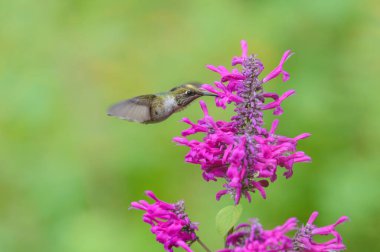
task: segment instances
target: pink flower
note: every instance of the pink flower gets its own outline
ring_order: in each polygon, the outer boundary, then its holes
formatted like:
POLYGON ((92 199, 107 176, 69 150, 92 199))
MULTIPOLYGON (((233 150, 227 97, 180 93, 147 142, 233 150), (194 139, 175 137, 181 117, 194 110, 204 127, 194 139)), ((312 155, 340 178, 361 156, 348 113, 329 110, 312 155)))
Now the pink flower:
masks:
POLYGON ((343 216, 337 220, 334 224, 323 227, 317 227, 313 224, 318 215, 318 212, 313 212, 308 221, 306 225, 301 227, 297 233, 295 237, 293 242, 295 250, 299 251, 310 252, 320 252, 341 251, 346 249, 345 245, 342 243, 342 239, 339 233, 335 230, 336 226, 340 224, 349 220, 347 216, 343 216), (318 243, 313 240, 313 236, 317 235, 332 235, 334 238, 322 243, 318 243))
POLYGON ((341 236, 335 229, 336 226, 348 220, 348 218, 344 216, 339 218, 337 222, 331 225, 320 228, 313 225, 314 220, 318 216, 318 212, 314 212, 305 226, 297 227, 297 218, 289 218, 283 225, 277 227, 272 230, 264 230, 259 222, 255 219, 250 220, 250 223, 241 224, 236 227, 232 234, 228 235, 225 246, 227 248, 217 251, 220 252, 297 252, 322 252, 341 251, 345 249, 341 236), (323 243, 317 243, 313 241, 312 237, 316 235, 333 235, 335 238, 323 243), (290 238, 288 233, 294 230, 298 230, 294 238, 290 238))
POLYGON ((283 69, 283 64, 294 54, 289 50, 287 50, 284 54, 278 66, 273 70, 265 77, 263 79, 263 83, 267 82, 272 79, 275 78, 281 74, 283 75, 283 82, 285 82, 290 78, 289 74, 285 71, 283 69))
POLYGON ((289 251, 292 247, 292 239, 287 236, 286 234, 291 231, 296 229, 297 225, 297 220, 294 218, 290 218, 282 225, 277 227, 272 230, 264 230, 260 224, 257 219, 251 219, 249 224, 241 224, 237 226, 233 233, 228 236, 226 240, 226 248, 218 251, 219 252, 264 252, 268 251, 275 252, 282 252, 289 251))
POLYGON ((143 217, 143 221, 151 225, 151 232, 156 235, 156 240, 164 245, 165 250, 171 252, 173 251, 172 247, 182 247, 185 251, 191 252, 189 245, 197 239, 195 232, 198 228, 196 223, 192 223, 184 211, 184 202, 180 201, 175 204, 166 203, 158 199, 153 192, 149 191, 144 192, 147 196, 155 201, 152 205, 144 200, 139 200, 141 201, 131 203, 131 208, 145 211, 143 217))
POLYGON ((228 104, 234 104, 236 113, 229 122, 215 120, 209 115, 206 105, 202 100, 200 104, 205 116, 197 122, 191 122, 187 117, 182 120, 191 127, 182 132, 182 136, 172 139, 179 144, 188 146, 190 150, 184 159, 190 163, 199 164, 203 172, 203 178, 207 181, 225 179, 224 189, 217 193, 217 199, 224 195, 229 194, 233 197, 235 204, 238 204, 242 196, 246 197, 250 202, 251 198, 250 193, 258 191, 265 199, 266 195, 265 188, 272 182, 276 181, 278 168, 284 168, 284 176, 289 179, 293 174, 293 165, 298 162, 307 162, 311 161, 310 157, 296 148, 298 141, 311 135, 304 133, 292 138, 275 134, 278 124, 278 120, 273 121, 270 131, 263 127, 264 123, 263 110, 273 110, 274 115, 281 115, 283 111, 281 104, 289 97, 294 94, 295 90, 289 90, 280 96, 275 93, 264 92, 263 83, 282 74, 284 81, 289 80, 289 74, 283 70, 284 63, 292 55, 289 50, 285 52, 279 64, 268 76, 261 80, 259 76, 264 68, 260 60, 254 55, 248 55, 247 42, 241 41, 242 55, 232 59, 232 65, 242 65, 241 70, 235 68, 230 71, 225 67, 208 65, 207 67, 220 75, 220 81, 214 82, 215 86, 204 84, 202 88, 217 95, 215 102, 216 106, 225 109, 228 104), (201 141, 187 139, 187 137, 199 133, 205 135, 201 141))

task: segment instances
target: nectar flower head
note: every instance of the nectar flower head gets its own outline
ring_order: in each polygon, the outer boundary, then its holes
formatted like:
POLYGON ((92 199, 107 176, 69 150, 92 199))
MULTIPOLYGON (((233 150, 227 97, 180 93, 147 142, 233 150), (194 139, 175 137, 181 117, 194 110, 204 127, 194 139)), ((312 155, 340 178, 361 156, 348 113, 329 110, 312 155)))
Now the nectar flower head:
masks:
POLYGON ((272 230, 264 230, 260 224, 257 219, 251 219, 249 223, 245 224, 241 224, 237 226, 234 232, 227 237, 226 242, 226 249, 219 250, 218 252, 261 252, 270 251, 274 252, 281 251, 289 251, 292 247, 292 239, 285 234, 296 229, 297 224, 297 220, 295 218, 291 218, 282 225, 277 227, 272 230))
POLYGON ((345 245, 342 243, 342 239, 339 233, 335 229, 336 226, 340 224, 349 220, 347 216, 343 216, 337 220, 334 224, 323 227, 317 227, 313 224, 318 215, 318 212, 314 212, 310 217, 306 225, 301 227, 298 231, 294 238, 293 243, 295 251, 316 252, 320 252, 341 251, 346 249, 345 245), (318 243, 313 240, 313 236, 317 235, 332 235, 334 238, 330 240, 323 243, 318 243))
POLYGON ((283 68, 284 63, 292 54, 290 50, 285 52, 278 66, 261 80, 259 76, 265 67, 255 55, 248 55, 247 42, 241 41, 242 55, 232 58, 232 66, 241 65, 241 70, 235 68, 230 71, 222 65, 217 67, 208 64, 207 68, 219 74, 221 81, 216 81, 214 85, 204 84, 202 88, 217 95, 215 102, 216 106, 225 109, 228 104, 235 104, 235 114, 230 121, 216 121, 209 114, 205 102, 199 101, 205 117, 201 119, 196 123, 192 122, 186 117, 182 120, 191 127, 182 132, 182 136, 172 139, 179 144, 187 146, 191 149, 184 159, 190 163, 199 164, 203 172, 203 178, 207 181, 221 179, 225 179, 224 189, 218 192, 215 197, 219 200, 222 195, 230 194, 233 198, 237 205, 243 195, 250 201, 251 197, 250 193, 258 191, 265 199, 266 195, 265 188, 277 179, 277 170, 279 166, 285 169, 283 175, 289 179, 293 174, 293 165, 298 162, 308 162, 312 160, 303 151, 297 151, 296 147, 299 140, 309 137, 307 132, 294 137, 288 137, 275 134, 280 121, 274 120, 269 130, 264 127, 263 110, 273 110, 273 115, 280 115, 284 112, 280 104, 296 91, 290 90, 281 95, 275 93, 265 92, 263 84, 276 77, 282 75, 283 82, 289 80, 289 75, 283 68), (205 134, 202 141, 186 139, 186 137, 198 133, 205 134))
POLYGON ((156 202, 150 204, 144 200, 139 200, 141 201, 131 203, 131 208, 145 211, 143 217, 143 221, 151 225, 151 232, 156 235, 156 240, 164 245, 165 250, 171 252, 173 251, 172 247, 182 247, 185 251, 192 252, 189 246, 192 243, 197 239, 195 232, 198 228, 196 223, 192 223, 185 212, 184 206, 184 202, 180 201, 174 204, 167 203, 160 200, 156 197, 154 193, 150 191, 146 191, 145 194, 156 202))
POLYGON ((312 224, 319 213, 314 212, 305 226, 297 227, 297 218, 289 218, 283 225, 277 227, 272 230, 264 230, 259 222, 255 219, 251 219, 250 223, 246 223, 238 225, 232 234, 228 235, 225 246, 227 248, 217 251, 220 252, 292 252, 324 252, 341 251, 345 249, 345 247, 339 234, 335 229, 336 226, 348 220, 348 218, 344 216, 339 219, 336 223, 325 227, 319 228, 312 224), (313 235, 333 235, 334 238, 324 243, 317 243, 312 240, 313 235), (297 229, 297 232, 294 238, 290 238, 288 233, 297 229))

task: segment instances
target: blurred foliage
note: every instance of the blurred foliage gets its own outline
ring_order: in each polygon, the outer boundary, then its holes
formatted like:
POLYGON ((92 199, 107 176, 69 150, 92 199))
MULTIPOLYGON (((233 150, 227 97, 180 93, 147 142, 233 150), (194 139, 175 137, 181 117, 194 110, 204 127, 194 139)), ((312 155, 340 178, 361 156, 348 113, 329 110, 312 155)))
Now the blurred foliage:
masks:
MULTIPOLYGON (((341 215, 348 215, 352 221, 339 228, 350 251, 380 250, 377 230, 380 223, 379 155, 380 125, 378 98, 380 90, 379 60, 380 56, 380 6, 378 1, 330 0, 311 1, 197 0, 188 1, 54 0, 1 0, 0 7, 0 251, 55 251, 88 252, 163 251, 162 245, 156 243, 146 224, 141 221, 141 212, 128 210, 130 202, 144 198, 143 191, 149 188, 169 203, 184 198, 191 219, 200 222, 200 237, 214 250, 222 247, 222 237, 217 235, 214 221, 217 211, 232 202, 227 198, 215 203, 215 194, 221 187, 221 183, 204 183, 198 167, 183 162, 186 147, 178 147, 170 140, 187 126, 178 121, 185 115, 196 121, 202 114, 198 104, 158 125, 137 125, 105 116, 106 107, 119 100, 142 94, 167 90, 180 83, 195 80, 210 83, 217 79, 217 75, 205 69, 204 64, 229 65, 231 57, 240 53, 239 39, 247 39, 251 52, 257 53, 265 64, 267 72, 277 64, 283 52, 289 47, 297 53, 285 65, 292 79, 284 84, 278 79, 267 86, 282 92, 290 88, 295 88, 298 94, 285 102, 285 114, 281 117, 279 133, 291 136, 310 131, 313 136, 300 144, 300 148, 312 156, 314 163, 297 165, 293 178, 287 181, 282 178, 268 189, 268 199, 264 200, 255 194, 252 205, 244 203, 243 221, 257 216, 266 228, 272 228, 293 215, 305 222, 313 210, 321 212, 317 224, 331 224, 341 215)), ((211 108, 211 113, 217 118, 229 118, 232 112, 211 108)), ((268 125, 274 117, 267 115, 268 125)), ((213 100, 206 99, 210 107, 213 100)), ((195 251, 202 250, 195 244, 195 251)))

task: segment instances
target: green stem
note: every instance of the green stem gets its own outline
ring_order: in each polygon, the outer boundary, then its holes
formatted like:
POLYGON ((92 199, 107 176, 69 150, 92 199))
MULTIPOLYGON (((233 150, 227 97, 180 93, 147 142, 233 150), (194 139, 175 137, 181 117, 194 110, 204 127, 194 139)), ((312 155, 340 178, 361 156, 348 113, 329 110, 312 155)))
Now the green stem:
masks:
POLYGON ((199 238, 198 236, 196 240, 204 250, 208 252, 212 252, 211 251, 199 238))

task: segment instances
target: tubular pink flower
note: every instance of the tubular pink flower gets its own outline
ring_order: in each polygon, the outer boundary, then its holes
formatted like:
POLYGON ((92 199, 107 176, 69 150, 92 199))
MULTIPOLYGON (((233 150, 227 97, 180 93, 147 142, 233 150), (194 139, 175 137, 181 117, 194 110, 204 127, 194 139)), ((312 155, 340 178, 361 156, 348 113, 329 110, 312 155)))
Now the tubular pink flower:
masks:
POLYGON ((283 75, 283 82, 286 82, 290 77, 290 76, 287 72, 283 70, 283 64, 294 54, 289 50, 287 50, 284 54, 278 66, 273 70, 263 79, 263 83, 265 83, 274 78, 275 78, 281 74, 283 75))
POLYGON ((269 103, 261 107, 262 110, 274 109, 273 115, 280 115, 283 113, 283 109, 281 108, 281 104, 285 99, 294 94, 295 94, 295 92, 294 90, 290 90, 286 92, 280 97, 278 97, 278 94, 276 97, 272 97, 275 101, 269 103))
POLYGON ((310 157, 296 148, 298 141, 311 135, 305 133, 293 138, 279 135, 275 132, 279 123, 276 119, 269 130, 263 127, 264 123, 263 110, 273 110, 273 114, 280 115, 283 111, 281 103, 296 92, 290 89, 280 96, 276 93, 264 92, 263 83, 281 74, 288 76, 282 69, 285 62, 291 55, 290 51, 285 52, 278 66, 266 77, 262 80, 258 78, 264 67, 260 60, 254 55, 248 55, 247 42, 241 41, 242 51, 241 56, 233 58, 232 65, 240 64, 242 69, 235 68, 230 71, 225 67, 208 65, 207 68, 219 74, 221 81, 215 81, 214 85, 204 84, 201 88, 217 95, 215 102, 216 106, 225 109, 228 104, 233 104, 235 113, 230 122, 222 121, 216 121, 209 115, 206 104, 200 100, 200 104, 205 116, 196 123, 184 117, 183 121, 191 127, 182 132, 182 137, 172 139, 179 144, 187 146, 191 149, 185 157, 186 162, 200 165, 203 178, 207 181, 225 180, 224 188, 215 196, 219 200, 222 195, 230 194, 236 205, 244 195, 250 202, 251 198, 250 193, 258 191, 262 197, 266 197, 265 187, 276 180, 279 167, 284 169, 283 175, 289 179, 293 173, 293 164, 300 162, 307 162, 311 161, 310 157), (199 133, 204 134, 203 140, 187 140, 186 137, 199 133))
POLYGON ((146 191, 144 194, 155 201, 152 205, 144 200, 139 200, 141 201, 131 203, 131 208, 145 211, 143 217, 143 221, 151 225, 151 232, 156 235, 156 240, 164 245, 165 251, 173 252, 172 247, 182 247, 185 251, 192 252, 189 245, 197 239, 195 232, 198 228, 198 224, 191 222, 184 210, 184 202, 180 201, 175 204, 166 203, 158 199, 152 191, 146 191))
POLYGON ((343 216, 337 220, 334 224, 319 228, 313 224, 318 215, 318 212, 313 212, 308 221, 306 225, 301 227, 298 231, 294 238, 293 243, 294 249, 298 251, 311 252, 320 252, 341 251, 346 249, 345 245, 342 243, 342 239, 339 233, 335 230, 336 226, 349 220, 347 216, 343 216), (332 235, 334 238, 322 243, 318 243, 313 240, 314 235, 332 235))
MULTIPOLYGON (((212 65, 207 65, 206 67, 212 71, 213 71, 220 74, 221 76, 221 81, 223 82, 236 80, 244 80, 245 78, 237 69, 233 69, 231 73, 228 70, 228 69, 223 66, 216 67, 212 65)), ((232 89, 233 90, 230 89, 230 91, 237 91, 232 89)), ((231 88, 231 87, 232 86, 228 87, 231 88)))
POLYGON ((241 57, 236 57, 238 56, 233 57, 232 61, 232 65, 234 66, 238 64, 242 64, 245 58, 247 58, 248 48, 248 46, 245 40, 242 40, 241 43, 242 53, 241 57))
POLYGON ((238 103, 242 102, 243 100, 242 98, 234 94, 225 86, 220 82, 215 82, 214 84, 220 91, 209 85, 208 84, 202 85, 202 89, 203 89, 219 96, 216 97, 216 104, 218 107, 222 107, 224 109, 226 108, 226 104, 229 104, 233 102, 238 103))

